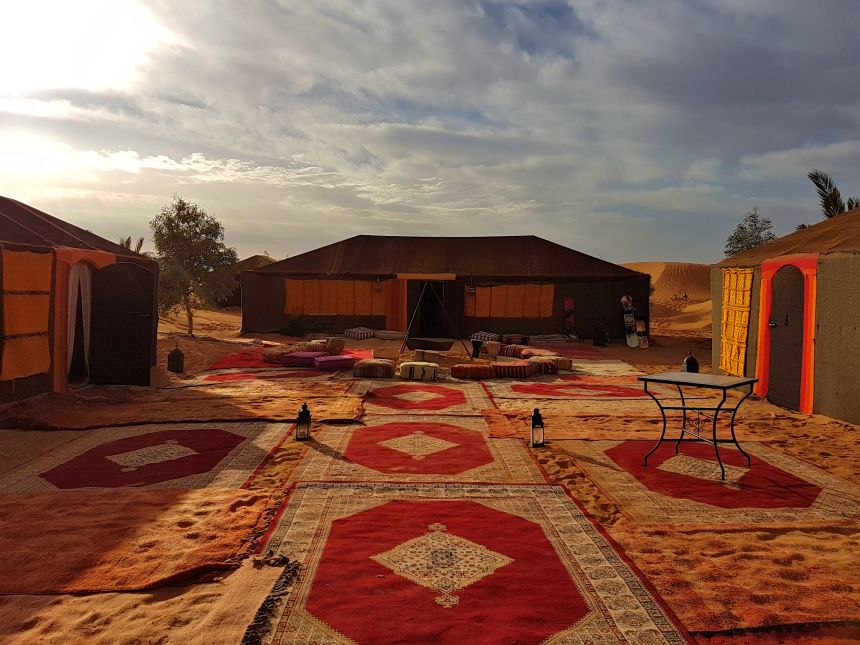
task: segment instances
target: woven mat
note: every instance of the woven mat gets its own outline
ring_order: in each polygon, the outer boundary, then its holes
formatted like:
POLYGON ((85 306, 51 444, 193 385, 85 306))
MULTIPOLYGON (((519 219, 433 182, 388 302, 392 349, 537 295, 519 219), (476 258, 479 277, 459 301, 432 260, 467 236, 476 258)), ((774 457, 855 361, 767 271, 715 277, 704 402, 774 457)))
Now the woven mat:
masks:
POLYGON ((481 417, 390 416, 380 415, 365 418, 365 426, 357 425, 323 429, 315 434, 308 451, 291 477, 295 480, 328 481, 435 481, 517 483, 545 483, 544 477, 520 441, 515 439, 487 441, 487 427, 481 417))
POLYGON ((476 642, 476 625, 480 625, 481 642, 630 643, 682 643, 686 637, 660 601, 594 525, 577 508, 560 486, 298 483, 268 541, 268 549, 300 564, 296 582, 266 601, 276 606, 272 628, 263 641, 270 644, 340 642, 402 643, 407 642, 476 642))
POLYGON ((290 424, 246 422, 242 423, 221 423, 216 426, 196 424, 168 424, 106 428, 87 431, 77 438, 34 460, 0 477, 0 494, 31 494, 63 489, 107 487, 166 488, 239 488, 269 456, 275 446, 285 438, 290 428, 290 424))
POLYGON ((358 380, 349 390, 350 394, 363 394, 363 403, 366 414, 439 414, 461 416, 480 416, 480 410, 491 407, 489 398, 480 383, 450 383, 387 381, 358 380))

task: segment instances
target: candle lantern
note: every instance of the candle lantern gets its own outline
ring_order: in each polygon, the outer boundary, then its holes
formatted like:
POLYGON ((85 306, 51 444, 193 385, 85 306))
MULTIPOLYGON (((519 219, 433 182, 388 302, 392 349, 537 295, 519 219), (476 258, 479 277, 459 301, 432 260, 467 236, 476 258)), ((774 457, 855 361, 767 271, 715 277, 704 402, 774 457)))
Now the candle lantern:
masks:
POLYGON ((167 369, 172 372, 177 373, 184 373, 184 353, 179 349, 177 341, 175 348, 169 352, 167 362, 167 369))
POLYGON ((295 438, 298 441, 306 441, 311 439, 311 414, 306 402, 304 403, 298 414, 296 421, 295 438))
POLYGON ((534 409, 534 410, 531 420, 531 428, 530 445, 532 448, 539 447, 543 447, 545 442, 544 429, 544 423, 541 415, 539 409, 534 409))
POLYGON ((692 349, 690 349, 687 357, 683 360, 682 367, 682 371, 693 373, 699 373, 699 365, 697 359, 693 355, 692 349))

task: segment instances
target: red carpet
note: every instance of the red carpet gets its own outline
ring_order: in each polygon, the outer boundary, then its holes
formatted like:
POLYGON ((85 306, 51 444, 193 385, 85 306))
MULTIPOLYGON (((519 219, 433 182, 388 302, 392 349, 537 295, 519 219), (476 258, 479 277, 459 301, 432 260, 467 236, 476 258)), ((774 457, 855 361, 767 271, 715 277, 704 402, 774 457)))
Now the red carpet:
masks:
POLYGON ((302 573, 279 602, 268 643, 279 645, 296 642, 348 642, 386 644, 424 643, 517 644, 555 642, 679 643, 687 639, 658 598, 559 487, 510 485, 298 483, 266 543, 268 550, 300 563, 302 573))
POLYGON ((252 380, 270 380, 279 379, 323 377, 331 375, 331 372, 325 372, 313 369, 275 369, 270 371, 241 371, 225 373, 203 375, 199 380, 214 382, 226 382, 252 380))
POLYGON ((340 354, 350 356, 357 360, 361 360, 373 358, 373 349, 345 349, 340 354))
POLYGON ((673 441, 665 441, 649 459, 648 467, 643 466, 643 457, 657 441, 632 440, 622 441, 566 441, 564 448, 608 496, 618 504, 623 512, 639 522, 674 524, 829 521, 856 516, 856 500, 860 494, 858 487, 840 480, 812 466, 755 442, 745 442, 740 445, 752 456, 751 466, 747 467, 745 458, 730 444, 721 444, 720 454, 726 469, 726 481, 721 481, 719 468, 712 446, 698 442, 684 442, 675 456, 673 441))
POLYGON ((466 404, 467 400, 463 391, 448 386, 427 384, 403 384, 374 388, 368 395, 369 402, 375 405, 403 411, 424 410, 430 410, 437 411, 456 406, 466 404))
POLYGON ((262 347, 251 347, 223 357, 210 366, 209 370, 236 368, 269 368, 274 367, 272 363, 267 362, 262 359, 262 347))

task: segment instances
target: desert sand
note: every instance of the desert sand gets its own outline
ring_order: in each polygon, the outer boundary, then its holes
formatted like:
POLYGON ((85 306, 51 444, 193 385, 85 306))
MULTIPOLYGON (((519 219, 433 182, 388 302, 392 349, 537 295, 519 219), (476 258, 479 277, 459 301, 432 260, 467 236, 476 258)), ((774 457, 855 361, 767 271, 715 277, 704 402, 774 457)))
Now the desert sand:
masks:
MULTIPOLYGON (((0 572, 9 587, 0 591, 0 642, 119 643, 238 642, 281 570, 258 562, 250 551, 288 491, 284 486, 307 447, 289 439, 276 448, 245 490, 120 490, 112 493, 71 491, 19 498, 0 494, 0 509, 17 526, 0 534, 0 543, 21 555, 0 572), (36 540, 26 538, 42 521, 53 525, 36 540), (50 566, 40 569, 32 551, 51 554, 50 566), (214 528, 230 525, 235 533, 214 528), (89 529, 86 519, 98 517, 89 529)), ((653 439, 659 426, 652 401, 607 401, 543 400, 539 402, 547 421, 548 446, 533 453, 550 480, 567 488, 585 511, 616 541, 699 643, 846 643, 860 637, 860 576, 855 565, 860 539, 860 523, 852 521, 802 521, 748 525, 662 525, 637 523, 572 454, 581 440, 653 439)), ((137 416, 156 421, 172 417, 201 418, 207 406, 230 418, 277 417, 279 407, 285 420, 308 390, 272 381, 251 386, 214 385, 201 388, 153 390, 90 388, 72 397, 46 397, 17 406, 18 415, 63 427, 85 427, 130 422, 137 416)), ((635 371, 650 373, 678 368, 689 348, 694 350, 704 372, 710 370, 710 307, 706 266, 674 263, 641 263, 629 266, 651 274, 655 282, 651 349, 642 350, 614 344, 598 349, 602 361, 622 361, 635 371)), ((811 464, 842 481, 860 484, 860 451, 857 447, 858 427, 819 415, 800 415, 759 400, 749 402, 737 422, 740 441, 756 441, 811 464)), ((179 318, 162 318, 152 384, 165 387, 202 372, 220 358, 249 346, 252 339, 239 336, 240 313, 234 310, 197 312, 195 340, 187 337, 179 318), (166 371, 166 355, 177 343, 185 355, 185 374, 177 375, 166 371)), ((0 429, 0 478, 73 442, 84 431, 0 429)), ((533 399, 495 399, 496 406, 485 412, 492 436, 525 438, 533 399)), ((324 381, 314 408, 324 409, 327 396, 357 419, 363 414, 359 400, 348 400, 349 378, 324 381)), ((368 349, 398 345, 398 341, 350 341, 348 347, 368 349)), ((265 334, 256 340, 278 343, 296 340, 265 334)), ((454 346, 449 363, 464 358, 464 349, 454 346)))

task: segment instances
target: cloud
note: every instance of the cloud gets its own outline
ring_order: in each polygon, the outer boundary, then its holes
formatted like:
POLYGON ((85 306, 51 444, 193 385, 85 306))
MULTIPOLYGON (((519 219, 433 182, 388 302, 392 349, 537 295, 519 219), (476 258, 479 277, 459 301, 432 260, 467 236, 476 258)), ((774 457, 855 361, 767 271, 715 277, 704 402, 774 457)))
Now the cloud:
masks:
POLYGON ((857 176, 856 168, 860 168, 860 140, 855 139, 826 145, 810 146, 775 151, 759 155, 751 155, 740 157, 740 177, 750 181, 804 177, 811 169, 824 169, 833 168, 854 170, 853 175, 857 176))

